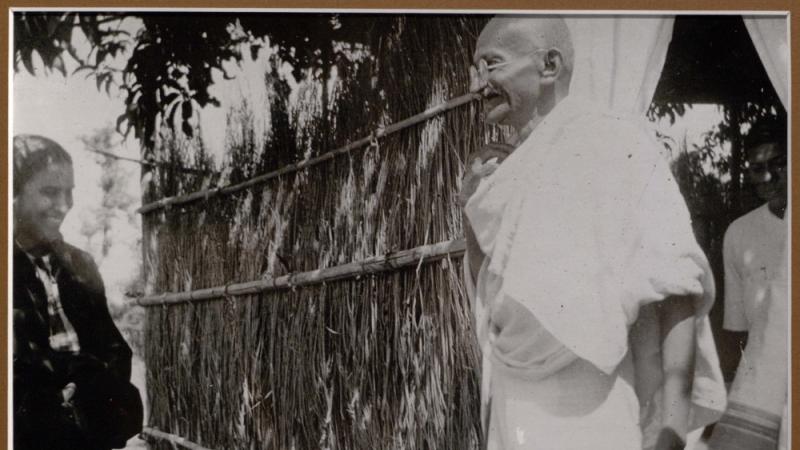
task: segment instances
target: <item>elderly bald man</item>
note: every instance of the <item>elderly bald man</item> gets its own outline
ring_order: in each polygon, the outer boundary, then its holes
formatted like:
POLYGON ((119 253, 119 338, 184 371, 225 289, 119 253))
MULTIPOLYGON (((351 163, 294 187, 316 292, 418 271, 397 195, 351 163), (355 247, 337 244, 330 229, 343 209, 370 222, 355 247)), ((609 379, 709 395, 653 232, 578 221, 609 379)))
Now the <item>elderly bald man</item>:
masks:
MULTIPOLYGON (((561 17, 503 17, 491 19, 478 38, 471 75, 471 89, 483 95, 483 117, 487 123, 509 125, 516 133, 511 143, 491 143, 471 158, 460 195, 467 233, 466 283, 476 311, 478 337, 483 350, 482 410, 488 449, 601 449, 682 448, 689 424, 698 327, 706 322, 714 289, 707 263, 691 232, 689 213, 656 143, 636 123, 569 94, 574 58, 569 29, 561 17), (652 442, 643 442, 639 414, 655 425, 652 442), (651 400, 657 396, 659 405, 669 405, 665 413, 655 415, 651 400)), ((710 361, 718 365, 712 344, 710 361)))

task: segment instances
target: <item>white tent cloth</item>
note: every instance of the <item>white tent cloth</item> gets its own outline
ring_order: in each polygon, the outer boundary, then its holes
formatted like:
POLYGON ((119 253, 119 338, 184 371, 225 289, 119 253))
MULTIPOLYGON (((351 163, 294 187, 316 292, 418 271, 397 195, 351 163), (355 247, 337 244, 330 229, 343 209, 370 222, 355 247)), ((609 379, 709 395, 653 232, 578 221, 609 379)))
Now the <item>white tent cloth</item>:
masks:
POLYGON ((743 16, 743 20, 767 74, 784 107, 788 110, 789 92, 789 51, 787 29, 787 16, 782 15, 778 16, 743 16))
POLYGON ((674 16, 636 16, 618 17, 589 15, 568 17, 566 21, 571 33, 575 50, 575 62, 570 88, 570 95, 599 104, 610 109, 638 116, 644 114, 650 104, 663 68, 674 25, 674 16))

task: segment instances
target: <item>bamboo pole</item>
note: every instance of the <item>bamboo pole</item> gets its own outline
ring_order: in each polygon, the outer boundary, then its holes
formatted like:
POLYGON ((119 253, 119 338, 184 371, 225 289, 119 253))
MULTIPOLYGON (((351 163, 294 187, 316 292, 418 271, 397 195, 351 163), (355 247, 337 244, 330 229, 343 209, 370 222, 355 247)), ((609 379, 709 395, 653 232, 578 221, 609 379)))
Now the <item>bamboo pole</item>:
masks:
POLYGON ((140 214, 146 214, 158 210, 178 205, 186 204, 205 199, 218 195, 228 195, 265 182, 271 179, 307 168, 329 160, 337 156, 368 145, 374 141, 429 119, 435 116, 480 98, 479 94, 469 93, 451 99, 444 103, 428 109, 420 113, 398 122, 379 129, 369 136, 365 137, 334 150, 323 154, 317 157, 291 164, 274 171, 254 177, 246 181, 237 184, 207 189, 180 196, 166 197, 144 205, 136 211, 140 214))
POLYGON ((158 439, 168 441, 191 450, 213 450, 187 440, 185 438, 175 435, 163 432, 153 428, 147 427, 143 427, 142 434, 158 439))
POLYGON ((303 272, 298 272, 274 278, 269 278, 184 292, 171 292, 146 296, 137 300, 137 304, 146 307, 184 303, 189 303, 233 296, 240 296, 323 283, 330 281, 359 277, 363 275, 388 271, 399 268, 433 262, 448 257, 462 257, 466 247, 463 238, 423 246, 332 267, 303 272))

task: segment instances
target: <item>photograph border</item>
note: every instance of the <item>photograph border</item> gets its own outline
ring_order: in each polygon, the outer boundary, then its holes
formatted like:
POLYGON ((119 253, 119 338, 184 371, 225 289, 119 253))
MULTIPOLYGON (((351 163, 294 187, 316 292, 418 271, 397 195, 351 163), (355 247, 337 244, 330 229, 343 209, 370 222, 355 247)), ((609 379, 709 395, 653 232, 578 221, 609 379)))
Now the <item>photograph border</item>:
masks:
MULTIPOLYGON (((8 106, 2 110, 3 120, 1 125, 6 149, 0 153, 0 162, 6 169, 1 189, 6 214, 10 207, 10 133, 11 91, 10 80, 13 75, 10 30, 12 8, 48 8, 129 9, 163 9, 184 8, 208 10, 253 9, 275 9, 285 11, 309 12, 323 10, 336 10, 342 12, 363 12, 376 9, 387 12, 466 13, 553 11, 572 13, 583 11, 603 11, 611 14, 628 12, 645 13, 727 13, 736 14, 744 11, 756 13, 789 12, 789 20, 791 72, 790 83, 791 108, 787 108, 788 122, 791 126, 790 142, 790 180, 800 180, 800 171, 796 163, 800 154, 799 139, 792 139, 791 136, 800 136, 800 125, 792 119, 792 110, 800 101, 800 51, 800 3, 787 0, 616 0, 543 0, 535 2, 518 0, 443 0, 436 2, 421 0, 396 0, 390 3, 371 0, 293 0, 253 1, 232 0, 224 3, 224 8, 220 8, 220 2, 186 0, 161 2, 152 0, 140 1, 55 1, 51 0, 25 1, 2 0, 4 17, 0 21, 0 37, 4 51, 2 78, 5 87, 0 95, 0 102, 8 106)), ((0 308, 0 337, 6 344, 0 363, 0 370, 5 376, 6 382, 0 390, 0 401, 8 405, 11 379, 9 357, 11 350, 8 306, 10 302, 11 217, 6 217, 2 224, 2 231, 6 236, 2 249, 7 256, 0 264, 6 275, 6 289, 2 294, 7 308, 0 308)), ((791 317, 791 366, 792 376, 790 393, 791 411, 800 411, 800 395, 791 395, 800 390, 800 334, 797 327, 800 322, 800 307, 795 308, 790 305, 791 317)), ((793 238, 798 229, 798 221, 793 218, 790 223, 791 267, 790 281, 800 276, 800 248, 793 238)), ((0 421, 0 442, 9 442, 10 406, 4 410, 4 420, 0 421)), ((794 182, 789 197, 792 211, 798 211, 798 183, 794 182)), ((792 443, 800 445, 800 420, 792 420, 792 443)), ((800 298, 800 286, 790 285, 790 299, 800 298)))

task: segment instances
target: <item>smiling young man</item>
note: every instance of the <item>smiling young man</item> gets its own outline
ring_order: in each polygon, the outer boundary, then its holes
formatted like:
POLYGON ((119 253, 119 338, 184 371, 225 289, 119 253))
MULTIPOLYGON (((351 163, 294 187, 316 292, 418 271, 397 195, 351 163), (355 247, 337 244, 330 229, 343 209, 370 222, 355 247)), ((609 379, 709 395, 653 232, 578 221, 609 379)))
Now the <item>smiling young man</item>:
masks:
POLYGON ((71 157, 59 144, 45 137, 30 135, 14 136, 13 147, 13 233, 14 238, 13 275, 13 420, 14 446, 16 450, 103 449, 124 446, 126 439, 141 428, 141 402, 135 389, 129 383, 132 353, 109 315, 102 280, 96 266, 88 254, 64 242, 59 229, 73 202, 74 175, 71 157))
MULTIPOLYGON (((689 213, 656 143, 637 123, 569 94, 574 57, 569 30, 562 17, 494 17, 478 37, 471 74, 471 90, 483 95, 483 117, 487 123, 509 125, 517 134, 510 144, 490 144, 471 158, 460 195, 467 238, 465 279, 476 313, 476 327, 483 352, 482 413, 488 449, 590 449, 639 450, 643 448, 682 449, 694 406, 691 399, 696 361, 719 371, 706 317, 713 298, 713 283, 707 263, 691 232, 689 213), (644 441, 639 419, 643 410, 655 425, 651 440, 644 441), (655 402, 665 407, 658 416, 651 413, 655 402)), ((712 383, 715 400, 724 405, 724 386, 712 383)))
POLYGON ((735 220, 726 231, 723 248, 725 275, 725 293, 724 328, 734 336, 744 350, 731 388, 729 406, 724 417, 716 427, 710 443, 713 449, 750 449, 754 450, 787 448, 786 412, 788 389, 788 280, 787 276, 788 224, 786 216, 788 175, 787 168, 786 127, 781 123, 759 123, 751 130, 746 139, 747 161, 747 177, 763 205, 735 220))

